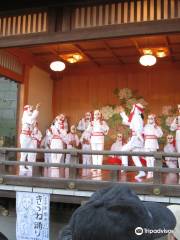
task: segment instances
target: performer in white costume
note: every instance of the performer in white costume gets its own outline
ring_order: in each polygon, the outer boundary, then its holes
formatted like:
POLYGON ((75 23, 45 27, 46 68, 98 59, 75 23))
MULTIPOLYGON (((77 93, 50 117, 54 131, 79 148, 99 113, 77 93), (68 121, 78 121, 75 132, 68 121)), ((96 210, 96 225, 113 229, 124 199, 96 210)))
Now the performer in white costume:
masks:
MULTIPOLYGON (((41 142, 41 147, 49 150, 50 148, 51 141, 52 137, 52 132, 50 128, 49 127, 46 131, 45 135, 41 142)), ((44 153, 44 162, 47 163, 51 163, 51 153, 44 153)), ((44 176, 49 176, 50 174, 49 169, 50 168, 46 167, 44 169, 44 176)))
MULTIPOLYGON (((32 136, 32 140, 34 147, 34 148, 38 148, 40 145, 42 137, 42 134, 38 127, 38 123, 36 122, 35 121, 34 125, 31 136, 32 136)), ((35 162, 36 161, 37 153, 33 153, 29 154, 31 155, 31 161, 35 162)))
MULTIPOLYGON (((178 106, 179 115, 174 119, 170 127, 171 132, 172 131, 176 131, 176 139, 175 137, 176 143, 176 149, 179 154, 180 152, 180 104, 176 105, 178 106)), ((178 166, 180 169, 180 158, 178 158, 178 166)))
MULTIPOLYGON (((70 129, 70 131, 67 135, 65 141, 67 145, 67 149, 79 148, 78 147, 80 142, 79 139, 78 135, 76 133, 76 129, 75 125, 72 125, 70 129)), ((69 164, 71 161, 71 155, 69 154, 67 154, 65 159, 65 163, 69 164)), ((69 177, 69 168, 65 168, 65 177, 69 177)))
MULTIPOLYGON (((144 129, 143 131, 145 140, 144 145, 144 150, 147 152, 156 151, 159 149, 158 138, 161 138, 163 135, 162 129, 156 123, 156 116, 155 114, 151 114, 149 115, 148 116, 147 123, 144 127, 144 129)), ((145 158, 146 159, 147 167, 154 167, 154 164, 155 158, 150 156, 145 158)), ((153 176, 153 172, 149 172, 148 171, 147 178, 152 178, 153 176)))
MULTIPOLYGON (((130 128, 132 132, 132 135, 130 139, 127 144, 124 145, 121 150, 124 151, 142 151, 143 146, 144 142, 143 135, 143 121, 142 114, 144 111, 144 107, 139 103, 135 104, 134 104, 130 114, 128 118, 123 108, 121 107, 117 108, 120 112, 120 116, 121 116, 123 120, 123 124, 128 125, 130 128)), ((137 167, 142 167, 142 164, 139 157, 137 156, 132 156, 134 163, 137 167)), ((127 156, 122 156, 121 159, 122 159, 122 163, 124 166, 128 166, 128 160, 127 156)), ((135 176, 135 179, 140 180, 140 178, 145 176, 145 172, 143 171, 139 171, 138 175, 135 176)))
MULTIPOLYGON (((89 125, 87 129, 87 131, 91 133, 91 149, 100 151, 104 150, 104 136, 108 134, 109 128, 106 122, 102 119, 102 115, 100 111, 101 110, 95 110, 93 116, 94 118, 89 125)), ((92 155, 92 161, 94 165, 102 165, 103 159, 103 155, 92 155)), ((98 172, 101 172, 100 168, 99 170, 98 168, 98 172)))
POLYGON ((81 131, 85 131, 89 125, 89 124, 91 120, 91 113, 90 112, 86 112, 85 117, 80 120, 77 127, 77 130, 81 131))
MULTIPOLYGON (((81 136, 80 141, 82 145, 82 150, 86 150, 90 151, 91 149, 90 141, 91 137, 91 133, 87 131, 84 131, 81 136)), ((86 165, 92 164, 92 156, 90 155, 85 155, 85 153, 82 157, 83 163, 84 165, 88 164, 86 165)), ((90 169, 82 169, 82 174, 83 176, 87 176, 90 175, 90 171, 91 173, 90 169)))
MULTIPOLYGON (((164 152, 169 153, 175 153, 177 152, 175 146, 174 142, 174 138, 173 135, 169 134, 166 139, 167 139, 167 142, 165 146, 164 147, 164 152)), ((165 162, 167 166, 167 167, 172 168, 177 168, 177 158, 175 157, 165 157, 165 162)))
POLYGON ((60 113, 57 117, 59 118, 59 123, 62 124, 65 130, 68 131, 68 124, 67 119, 65 115, 61 113, 61 115, 60 113))
MULTIPOLYGON (((116 142, 113 143, 110 150, 113 151, 121 151, 123 146, 123 135, 120 133, 117 134, 116 142)), ((120 158, 122 157, 118 156, 116 157, 120 158)))
MULTIPOLYGON (((64 147, 65 140, 67 133, 66 128, 65 130, 64 125, 62 121, 61 120, 60 116, 58 115, 55 119, 54 123, 52 124, 50 128, 52 133, 52 136, 50 145, 50 149, 63 149, 64 147)), ((51 153, 51 162, 54 163, 60 163, 63 161, 62 158, 62 154, 51 153)), ((53 177, 59 177, 59 174, 60 172, 58 167, 51 167, 51 171, 50 175, 53 177)))
MULTIPOLYGON (((39 112, 39 110, 40 104, 37 104, 35 110, 33 110, 33 106, 29 105, 24 106, 24 110, 22 118, 22 130, 20 136, 20 147, 23 148, 28 148, 30 149, 35 148, 35 147, 32 140, 32 135, 33 127, 37 119, 39 112)), ((31 161, 31 155, 28 153, 22 152, 20 157, 20 161, 31 161)), ((20 175, 23 174, 26 169, 24 166, 20 166, 20 175)))
MULTIPOLYGON (((168 136, 167 134, 166 140, 167 138, 167 142, 165 146, 164 147, 164 152, 169 153, 175 153, 177 152, 175 147, 175 143, 173 135, 169 134, 168 136)), ((174 173, 170 172, 165 175, 164 184, 177 184, 178 177, 176 173, 174 173)), ((177 165, 178 159, 175 157, 165 157, 165 162, 168 168, 177 168, 178 163, 177 165)))

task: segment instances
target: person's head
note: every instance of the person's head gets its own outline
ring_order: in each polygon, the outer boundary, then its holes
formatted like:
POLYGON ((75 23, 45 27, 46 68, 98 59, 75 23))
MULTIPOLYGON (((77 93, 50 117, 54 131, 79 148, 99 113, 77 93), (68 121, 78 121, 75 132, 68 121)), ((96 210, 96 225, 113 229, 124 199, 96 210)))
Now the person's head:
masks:
POLYGON ((174 141, 174 137, 172 136, 174 135, 168 134, 166 138, 167 142, 168 143, 172 144, 174 141))
POLYGON ((32 115, 33 110, 33 106, 31 105, 25 105, 24 108, 24 113, 25 111, 28 115, 32 115))
POLYGON ((76 134, 76 129, 75 125, 72 125, 70 129, 70 132, 74 134, 75 132, 76 134))
POLYGON ((175 229, 174 229, 172 234, 175 238, 175 239, 179 240, 180 238, 180 205, 170 205, 166 207, 174 214, 174 215, 176 219, 176 225, 175 229))
POLYGON ((128 186, 116 184, 108 188, 102 189, 93 194, 89 201, 85 204, 77 209, 72 216, 69 223, 64 230, 62 230, 59 236, 59 240, 71 239, 74 240, 123 240, 152 240, 167 234, 163 233, 146 233, 146 230, 165 229, 174 229, 176 222, 175 218, 171 211, 164 206, 158 203, 146 202, 142 202, 135 193, 128 186))
POLYGON ((178 111, 180 114, 180 104, 177 105, 178 111))
POLYGON ((8 239, 4 234, 0 232, 0 240, 8 240, 8 239))
POLYGON ((120 133, 118 133, 116 139, 116 141, 121 142, 122 142, 123 135, 120 133))
POLYGON ((59 114, 59 120, 63 122, 64 120, 65 122, 65 115, 63 114, 59 114))
POLYGON ((151 125, 155 124, 156 119, 156 115, 154 114, 149 114, 148 116, 147 123, 151 125))
POLYGON ((94 120, 98 120, 101 119, 101 114, 100 110, 95 110, 94 113, 94 120))
POLYGON ((91 113, 90 112, 86 112, 85 115, 85 120, 90 120, 91 118, 91 113))

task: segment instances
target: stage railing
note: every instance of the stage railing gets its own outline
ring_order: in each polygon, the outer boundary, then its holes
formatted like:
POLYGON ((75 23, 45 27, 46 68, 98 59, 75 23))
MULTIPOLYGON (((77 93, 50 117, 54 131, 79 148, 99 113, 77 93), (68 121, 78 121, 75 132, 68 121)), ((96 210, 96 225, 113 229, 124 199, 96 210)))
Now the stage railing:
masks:
POLYGON ((162 180, 162 174, 173 174, 177 176, 177 179, 180 179, 180 168, 168 168, 162 167, 162 160, 166 157, 173 157, 180 158, 180 154, 176 153, 154 152, 141 152, 119 151, 86 151, 77 149, 67 150, 68 149, 61 150, 55 149, 51 150, 45 149, 32 149, 10 148, 0 148, 0 184, 37 187, 64 189, 74 189, 84 191, 95 191, 99 188, 109 186, 113 183, 117 183, 126 184, 132 187, 138 194, 148 194, 168 196, 180 196, 180 184, 177 182, 172 184, 168 183, 164 184, 162 180), (87 165, 79 164, 79 155, 87 155, 119 156, 153 156, 155 159, 155 163, 154 167, 142 167, 115 165, 87 165), (36 153, 45 154, 43 153, 70 154, 71 156, 71 160, 70 164, 60 163, 47 163, 39 161, 35 162, 24 162, 17 160, 9 160, 8 156, 9 152, 17 154, 21 152, 36 153), (111 176, 110 179, 106 180, 81 179, 79 175, 79 169, 84 169, 96 169, 107 170, 111 172, 111 176), (125 175, 128 172, 136 172, 142 170, 146 172, 150 171, 153 172, 153 176, 152 181, 143 180, 142 182, 137 182, 123 181, 119 176, 122 169, 125 175), (61 178, 45 177, 40 174, 39 167, 44 168, 50 168, 54 167, 63 168, 69 168, 69 178, 61 178), (20 176, 18 173, 18 165, 25 165, 33 167, 33 173, 32 177, 24 176, 20 176), (13 175, 7 168, 7 166, 15 166, 16 171, 13 175))

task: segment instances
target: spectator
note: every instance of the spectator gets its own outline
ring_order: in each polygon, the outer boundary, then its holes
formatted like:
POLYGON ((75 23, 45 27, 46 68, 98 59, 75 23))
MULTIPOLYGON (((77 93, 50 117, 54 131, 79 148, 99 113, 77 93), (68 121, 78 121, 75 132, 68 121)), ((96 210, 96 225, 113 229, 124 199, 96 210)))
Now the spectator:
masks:
POLYGON ((8 239, 4 234, 0 232, 0 240, 8 240, 8 239))
POLYGON ((177 240, 175 239, 179 240, 180 238, 180 205, 169 205, 168 208, 174 215, 176 219, 177 224, 176 225, 175 230, 174 228, 173 234, 169 234, 168 239, 169 240, 177 240))
POLYGON ((111 187, 99 190, 93 195, 87 203, 77 209, 72 216, 68 225, 60 233, 58 240, 112 240, 146 240, 155 239, 168 234, 163 231, 174 229, 176 222, 175 217, 169 209, 159 203, 147 202, 142 202, 134 192, 128 187, 124 185, 116 184, 111 187), (145 229, 156 230, 152 233, 147 233, 145 229))

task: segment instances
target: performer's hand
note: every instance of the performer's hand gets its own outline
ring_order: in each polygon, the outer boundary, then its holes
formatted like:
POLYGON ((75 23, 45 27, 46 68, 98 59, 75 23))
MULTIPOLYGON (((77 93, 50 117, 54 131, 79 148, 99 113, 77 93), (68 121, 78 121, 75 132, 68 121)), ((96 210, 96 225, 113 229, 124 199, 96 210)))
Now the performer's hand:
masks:
POLYGON ((40 104, 39 102, 36 106, 36 110, 38 110, 40 108, 40 104))
POLYGON ((121 106, 117 106, 114 111, 115 113, 119 113, 124 112, 124 108, 121 106))

